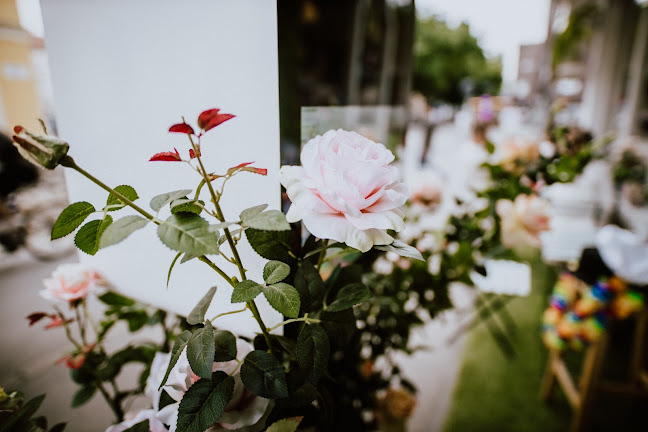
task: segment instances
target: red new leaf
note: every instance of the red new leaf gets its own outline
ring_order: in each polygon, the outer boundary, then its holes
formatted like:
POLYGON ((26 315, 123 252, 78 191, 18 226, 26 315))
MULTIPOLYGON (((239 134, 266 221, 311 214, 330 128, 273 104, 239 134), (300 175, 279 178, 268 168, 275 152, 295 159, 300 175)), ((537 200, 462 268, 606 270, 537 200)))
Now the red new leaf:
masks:
POLYGON ((26 317, 29 321, 29 326, 35 325, 34 324, 47 316, 48 316, 48 314, 43 312, 35 312, 26 317))
POLYGON ((172 132, 181 133, 194 135, 194 131, 193 128, 189 125, 185 123, 178 123, 180 124, 176 124, 172 125, 169 129, 169 132, 172 132))
POLYGON ((227 174, 230 175, 235 173, 238 171, 246 171, 261 175, 267 175, 267 169, 263 168, 250 167, 249 164, 250 165, 255 162, 249 162, 247 163, 243 163, 238 165, 234 167, 229 168, 227 174))
POLYGON ((219 113, 220 109, 214 109, 206 110, 201 113, 198 118, 198 126, 206 132, 226 121, 236 117, 231 114, 223 114, 219 113))
POLYGON ((182 161, 182 159, 179 154, 177 150, 174 147, 174 152, 163 152, 153 155, 149 161, 182 161))

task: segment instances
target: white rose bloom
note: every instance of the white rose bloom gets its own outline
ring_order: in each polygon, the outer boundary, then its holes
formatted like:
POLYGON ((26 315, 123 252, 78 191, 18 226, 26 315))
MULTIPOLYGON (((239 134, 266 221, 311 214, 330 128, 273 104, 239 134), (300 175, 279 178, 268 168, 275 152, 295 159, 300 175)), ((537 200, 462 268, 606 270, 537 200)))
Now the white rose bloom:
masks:
POLYGON ((525 247, 542 248, 542 242, 540 238, 540 233, 549 229, 550 217, 547 201, 535 195, 518 195, 514 201, 506 200, 498 200, 496 204, 496 210, 501 219, 501 241, 504 246, 514 249, 527 248, 525 247))

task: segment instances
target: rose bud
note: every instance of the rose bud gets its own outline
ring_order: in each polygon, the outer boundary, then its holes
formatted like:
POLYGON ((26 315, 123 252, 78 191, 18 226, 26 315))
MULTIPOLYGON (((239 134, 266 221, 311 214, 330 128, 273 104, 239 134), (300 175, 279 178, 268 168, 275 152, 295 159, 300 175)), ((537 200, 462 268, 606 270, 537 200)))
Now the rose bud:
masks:
POLYGON ((48 169, 53 169, 58 166, 69 150, 69 144, 62 140, 56 137, 48 135, 36 135, 29 132, 24 128, 17 125, 14 129, 15 135, 12 137, 15 145, 22 156, 33 164, 48 169))

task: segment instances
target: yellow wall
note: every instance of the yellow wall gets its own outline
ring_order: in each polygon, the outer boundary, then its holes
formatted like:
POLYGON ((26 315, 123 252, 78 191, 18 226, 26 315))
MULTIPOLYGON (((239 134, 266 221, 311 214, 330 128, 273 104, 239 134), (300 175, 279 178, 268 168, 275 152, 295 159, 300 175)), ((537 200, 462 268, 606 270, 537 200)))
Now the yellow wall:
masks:
POLYGON ((17 10, 16 5, 14 0, 0 0, 0 23, 6 25, 17 27, 19 26, 19 22, 17 10))

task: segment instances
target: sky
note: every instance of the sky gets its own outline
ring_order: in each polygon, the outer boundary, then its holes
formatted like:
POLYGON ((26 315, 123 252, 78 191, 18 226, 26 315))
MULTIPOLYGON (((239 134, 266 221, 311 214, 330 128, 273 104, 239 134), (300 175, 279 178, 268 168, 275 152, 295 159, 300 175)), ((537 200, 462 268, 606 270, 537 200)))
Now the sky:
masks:
POLYGON ((422 15, 429 15, 433 14, 443 18, 451 25, 457 25, 463 21, 468 23, 472 33, 478 40, 487 55, 501 55, 503 59, 503 78, 505 82, 511 82, 516 79, 519 54, 519 45, 541 43, 546 39, 549 12, 550 0, 415 0, 417 11, 422 15))
MULTIPOLYGON (((488 55, 501 55, 503 59, 503 77, 505 82, 513 82, 516 78, 520 44, 542 43, 546 37, 550 0, 415 0, 417 10, 424 15, 434 14, 444 18, 452 25, 457 25, 464 20, 469 24, 472 34, 477 38, 488 55)), ((17 0, 18 9, 23 27, 35 35, 43 36, 43 26, 41 21, 39 0, 17 0)))

